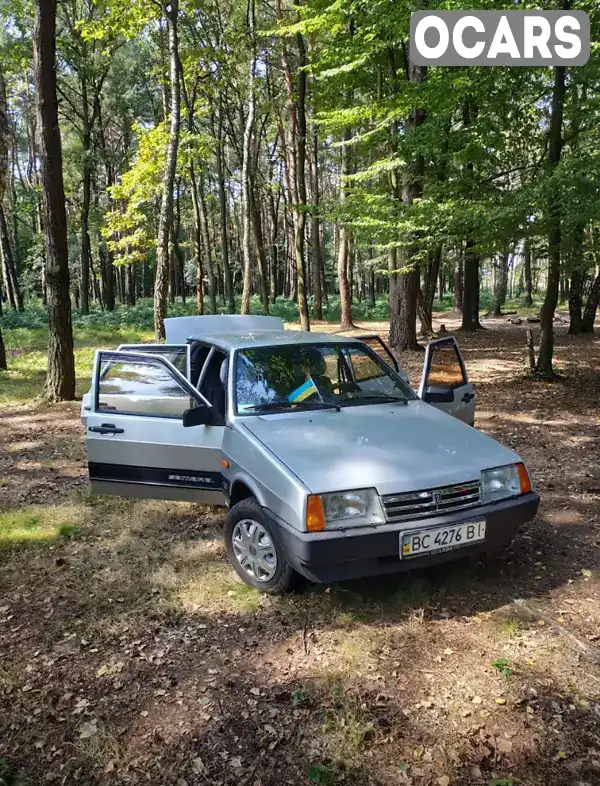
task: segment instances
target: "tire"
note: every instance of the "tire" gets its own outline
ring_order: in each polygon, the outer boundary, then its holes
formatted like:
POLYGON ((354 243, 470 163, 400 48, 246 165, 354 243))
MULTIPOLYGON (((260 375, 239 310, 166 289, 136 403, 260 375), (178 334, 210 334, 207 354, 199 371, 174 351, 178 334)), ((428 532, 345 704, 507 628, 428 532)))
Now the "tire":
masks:
POLYGON ((276 595, 282 594, 292 589, 298 575, 288 562, 273 532, 273 528, 268 521, 260 504, 255 498, 249 497, 235 504, 228 512, 224 530, 225 544, 229 560, 239 577, 247 584, 267 594, 276 595), (249 553, 253 548, 255 553, 249 553))

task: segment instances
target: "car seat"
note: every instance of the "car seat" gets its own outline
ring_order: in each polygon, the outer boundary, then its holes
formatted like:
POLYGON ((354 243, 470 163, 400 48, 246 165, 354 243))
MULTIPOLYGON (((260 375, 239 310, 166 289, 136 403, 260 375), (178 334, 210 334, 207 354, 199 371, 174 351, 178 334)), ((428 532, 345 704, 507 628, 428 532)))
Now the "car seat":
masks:
POLYGON ((205 373, 201 391, 213 406, 221 418, 225 418, 226 400, 226 388, 227 358, 220 360, 220 356, 214 355, 205 373))

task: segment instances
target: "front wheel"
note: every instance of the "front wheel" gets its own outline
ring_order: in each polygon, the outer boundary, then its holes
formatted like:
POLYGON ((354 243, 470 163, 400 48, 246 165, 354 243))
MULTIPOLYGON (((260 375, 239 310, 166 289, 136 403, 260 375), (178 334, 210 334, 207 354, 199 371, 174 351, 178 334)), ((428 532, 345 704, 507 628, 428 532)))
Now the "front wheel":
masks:
POLYGON ((234 505, 228 513, 224 531, 226 548, 229 560, 237 573, 245 583, 266 593, 275 595, 284 593, 292 587, 297 575, 286 559, 272 532, 271 527, 265 516, 262 507, 255 498, 247 498, 234 505))

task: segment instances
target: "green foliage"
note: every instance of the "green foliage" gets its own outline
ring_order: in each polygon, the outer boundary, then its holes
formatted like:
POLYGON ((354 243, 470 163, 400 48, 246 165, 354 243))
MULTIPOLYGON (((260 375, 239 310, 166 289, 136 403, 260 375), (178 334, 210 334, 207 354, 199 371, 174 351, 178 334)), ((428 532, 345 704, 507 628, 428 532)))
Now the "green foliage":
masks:
POLYGON ((497 658, 492 661, 492 665, 507 681, 513 671, 509 668, 510 664, 506 658, 497 658))
POLYGON ((309 764, 306 770, 306 774, 310 782, 314 784, 318 784, 321 786, 333 786, 334 782, 334 771, 329 767, 320 763, 309 764))
POLYGON ((116 264, 130 264, 136 261, 142 261, 148 254, 155 240, 156 232, 156 210, 161 191, 169 132, 166 122, 162 122, 152 129, 144 129, 138 125, 134 125, 133 129, 138 135, 138 152, 132 167, 124 173, 120 184, 113 186, 110 191, 111 200, 118 205, 106 216, 106 226, 103 233, 108 242, 109 248, 114 252, 116 264))
POLYGON ((0 786, 31 786, 31 782, 28 778, 23 778, 13 773, 8 763, 5 759, 0 759, 0 786))
POLYGON ((307 702, 309 695, 306 686, 302 684, 299 684, 294 686, 291 693, 291 697, 293 706, 298 706, 303 704, 307 702))

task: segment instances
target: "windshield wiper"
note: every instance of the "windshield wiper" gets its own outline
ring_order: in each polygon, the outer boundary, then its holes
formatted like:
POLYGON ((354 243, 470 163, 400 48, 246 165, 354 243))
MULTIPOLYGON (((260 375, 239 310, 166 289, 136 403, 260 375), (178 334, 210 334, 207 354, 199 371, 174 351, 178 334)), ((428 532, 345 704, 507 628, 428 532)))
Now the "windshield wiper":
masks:
POLYGON ((378 395, 375 394, 371 395, 357 396, 354 398, 348 400, 355 402, 368 401, 375 401, 388 402, 401 403, 405 405, 408 403, 408 399, 404 397, 398 397, 386 394, 380 394, 378 395))
POLYGON ((279 402, 265 402, 261 404, 252 405, 245 408, 244 412, 253 411, 264 411, 266 412, 281 409, 285 410, 290 409, 333 409, 340 412, 340 405, 323 401, 305 402, 297 402, 281 401, 279 402))

